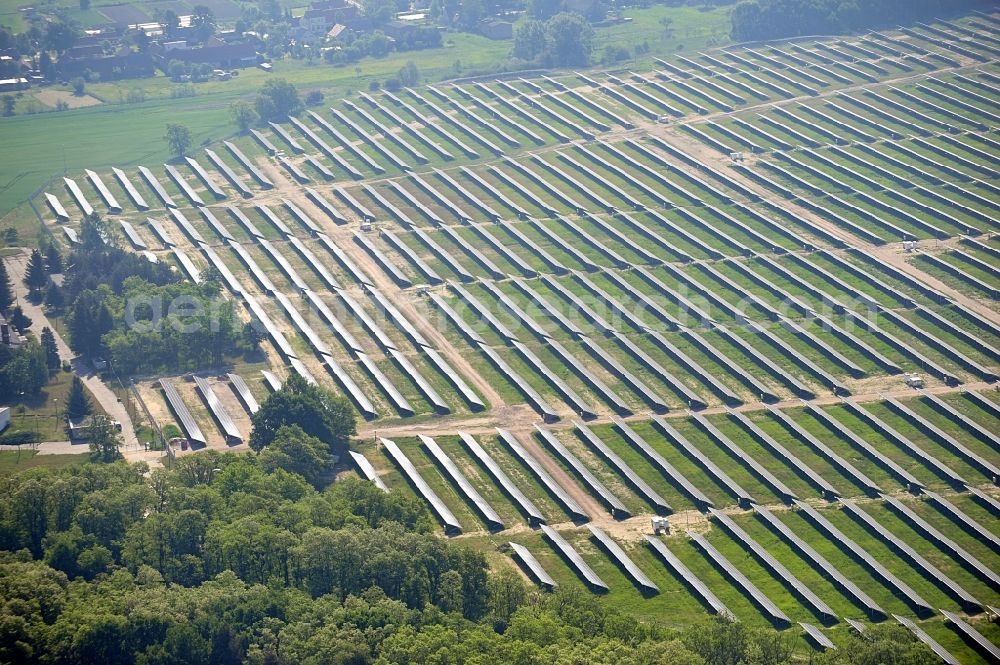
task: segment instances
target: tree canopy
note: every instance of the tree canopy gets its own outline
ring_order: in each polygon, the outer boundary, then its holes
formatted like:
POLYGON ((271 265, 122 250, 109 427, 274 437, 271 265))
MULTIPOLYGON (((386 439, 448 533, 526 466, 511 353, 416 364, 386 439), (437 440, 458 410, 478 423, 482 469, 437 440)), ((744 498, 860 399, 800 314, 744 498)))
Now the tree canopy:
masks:
POLYGON ((255 110, 260 119, 268 121, 285 119, 289 116, 298 114, 304 108, 296 88, 293 84, 282 78, 273 78, 268 80, 260 90, 255 103, 255 110))
POLYGON ((327 446, 329 451, 335 454, 342 453, 350 437, 356 433, 355 410, 345 397, 336 395, 318 386, 312 385, 296 374, 291 374, 279 390, 271 394, 252 418, 252 428, 249 445, 253 449, 259 451, 275 442, 283 426, 293 425, 309 436, 314 437, 327 446))

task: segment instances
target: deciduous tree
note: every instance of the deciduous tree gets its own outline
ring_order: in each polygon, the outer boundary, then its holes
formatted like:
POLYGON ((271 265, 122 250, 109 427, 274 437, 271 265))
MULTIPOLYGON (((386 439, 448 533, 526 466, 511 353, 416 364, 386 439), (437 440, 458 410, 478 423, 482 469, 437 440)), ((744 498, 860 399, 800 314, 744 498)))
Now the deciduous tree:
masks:
POLYGON ((249 444, 252 449, 259 451, 274 442, 280 429, 287 425, 297 425, 303 432, 320 440, 335 454, 341 453, 346 446, 349 438, 356 433, 355 412, 349 401, 318 386, 310 385, 300 376, 293 374, 285 381, 281 389, 271 394, 252 418, 252 428, 249 444))
POLYGON ((192 141, 192 137, 189 129, 185 126, 172 123, 167 125, 166 129, 166 133, 164 137, 172 153, 179 158, 183 156, 191 145, 192 141))

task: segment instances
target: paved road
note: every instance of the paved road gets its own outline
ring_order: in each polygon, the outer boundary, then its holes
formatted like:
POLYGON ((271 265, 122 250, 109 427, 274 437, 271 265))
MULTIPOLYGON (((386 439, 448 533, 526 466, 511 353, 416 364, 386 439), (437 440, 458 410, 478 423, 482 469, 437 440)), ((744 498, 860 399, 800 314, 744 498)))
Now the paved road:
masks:
POLYGON ((60 359, 70 361, 74 372, 79 376, 104 411, 114 419, 121 423, 125 449, 138 449, 138 442, 134 432, 134 427, 127 410, 112 390, 92 370, 83 359, 75 356, 56 328, 52 326, 43 308, 30 302, 27 297, 28 293, 22 282, 30 253, 26 248, 20 255, 8 257, 5 261, 19 304, 24 312, 33 322, 31 330, 37 337, 43 327, 49 327, 54 335, 60 359))

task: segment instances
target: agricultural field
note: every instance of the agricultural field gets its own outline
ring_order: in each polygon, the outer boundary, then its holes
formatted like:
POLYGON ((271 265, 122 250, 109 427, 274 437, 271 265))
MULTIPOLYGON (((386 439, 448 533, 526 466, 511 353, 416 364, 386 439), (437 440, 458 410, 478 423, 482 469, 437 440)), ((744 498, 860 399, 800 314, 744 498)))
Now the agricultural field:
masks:
POLYGON ((80 218, 94 210, 109 220, 122 245, 172 266, 193 283, 215 278, 265 337, 265 360, 214 374, 140 380, 137 391, 160 428, 179 428, 195 449, 244 447, 254 407, 292 373, 348 396, 361 418, 358 443, 342 466, 393 492, 412 492, 426 500, 444 535, 480 548, 494 566, 514 566, 541 587, 580 585, 640 619, 680 627, 704 612, 792 631, 802 654, 835 647, 873 622, 900 622, 949 662, 978 662, 1000 639, 1000 543, 995 521, 1000 510, 1000 308, 998 152, 993 130, 1000 115, 1000 16, 979 16, 860 37, 692 50, 613 71, 514 76, 348 95, 283 122, 199 146, 188 158, 163 165, 153 150, 109 166, 113 152, 96 155, 93 170, 69 171, 31 200, 53 239, 77 243, 80 218))

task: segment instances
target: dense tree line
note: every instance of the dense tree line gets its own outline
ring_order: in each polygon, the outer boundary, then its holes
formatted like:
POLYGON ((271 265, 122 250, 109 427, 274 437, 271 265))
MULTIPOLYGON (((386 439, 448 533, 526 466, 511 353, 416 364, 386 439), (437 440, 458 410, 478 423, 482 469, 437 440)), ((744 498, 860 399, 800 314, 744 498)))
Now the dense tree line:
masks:
MULTIPOLYGON (((793 657, 789 635, 718 620, 678 632, 647 624, 608 608, 582 587, 562 589, 551 595, 529 590, 513 568, 490 573, 484 553, 434 534, 435 526, 423 502, 400 492, 384 492, 365 480, 301 476, 317 454, 331 457, 332 435, 319 425, 353 433, 354 414, 322 415, 323 395, 293 384, 294 391, 274 393, 262 407, 290 411, 273 436, 261 436, 255 453, 239 454, 210 450, 176 458, 169 467, 156 469, 95 454, 104 464, 32 469, 0 481, 0 662, 41 663, 326 665, 339 663, 393 665, 412 663, 527 665, 569 664, 782 665, 793 657), (307 427, 324 439, 304 433, 307 427)), ((904 628, 868 630, 872 645, 827 658, 827 665, 929 665, 928 652, 904 628), (876 659, 853 659, 864 651, 876 659)), ((276 427, 274 412, 265 420, 276 427)))
MULTIPOLYGON (((144 463, 89 464, 57 470, 34 468, 0 482, 0 661, 21 663, 264 664, 392 663, 579 664, 779 665, 792 659, 788 634, 709 620, 682 633, 648 625, 609 608, 582 588, 561 590, 551 595, 528 590, 513 570, 489 573, 483 554, 434 535, 432 522, 423 504, 398 492, 384 493, 365 481, 349 478, 319 490, 280 465, 266 471, 260 454, 241 455, 206 451, 178 459, 171 468, 150 471, 144 463)), ((873 627, 851 647, 815 660, 830 665, 931 665, 934 656, 900 626, 873 627)))
POLYGON ((177 274, 164 264, 153 264, 133 253, 119 249, 109 231, 99 219, 93 218, 84 222, 81 232, 81 246, 70 255, 62 297, 67 302, 66 321, 70 346, 78 353, 91 357, 108 355, 121 373, 165 370, 190 370, 205 366, 218 366, 228 357, 254 350, 254 336, 241 325, 233 309, 233 302, 222 298, 220 284, 211 278, 198 285, 179 281, 177 274))
POLYGON ((993 7, 994 3, 986 0, 743 0, 733 8, 731 16, 731 35, 735 41, 750 41, 809 35, 843 34, 868 29, 877 29, 945 16, 969 9, 993 7))

